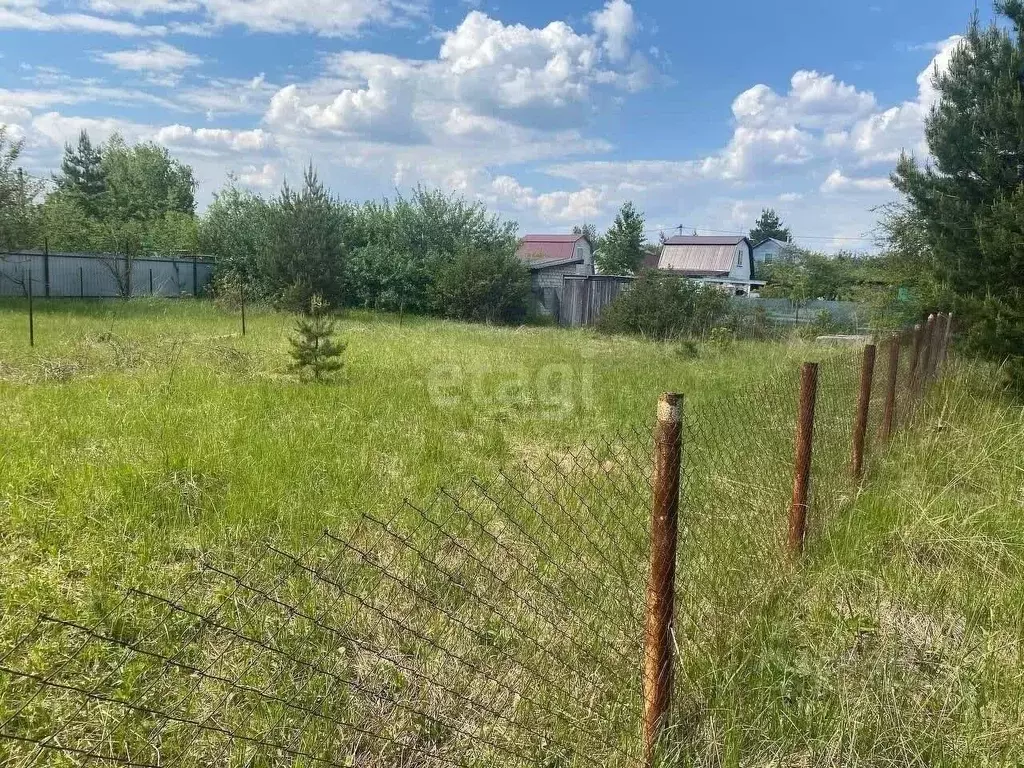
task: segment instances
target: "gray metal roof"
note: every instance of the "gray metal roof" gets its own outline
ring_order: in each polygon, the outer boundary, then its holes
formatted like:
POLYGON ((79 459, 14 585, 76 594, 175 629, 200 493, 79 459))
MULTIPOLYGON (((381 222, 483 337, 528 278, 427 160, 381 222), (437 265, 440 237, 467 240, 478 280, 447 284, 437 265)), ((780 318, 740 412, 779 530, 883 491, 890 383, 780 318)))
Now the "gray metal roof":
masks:
POLYGON ((524 258, 520 257, 526 267, 532 272, 550 268, 570 265, 583 264, 585 259, 579 258, 524 258))
POLYGON ((657 269, 674 271, 696 276, 708 276, 728 274, 732 269, 736 260, 736 247, 740 242, 718 245, 702 244, 677 245, 666 243, 662 250, 657 269))
POLYGON ((736 245, 749 238, 742 236, 727 236, 723 237, 715 236, 695 236, 675 236, 665 241, 664 245, 694 245, 709 246, 736 245))

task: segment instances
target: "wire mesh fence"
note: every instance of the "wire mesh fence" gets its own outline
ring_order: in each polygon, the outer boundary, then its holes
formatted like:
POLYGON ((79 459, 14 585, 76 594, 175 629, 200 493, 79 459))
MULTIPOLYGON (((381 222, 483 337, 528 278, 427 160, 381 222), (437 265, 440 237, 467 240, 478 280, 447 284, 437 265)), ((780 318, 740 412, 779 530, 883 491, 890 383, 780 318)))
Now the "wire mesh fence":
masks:
MULTIPOLYGON (((794 503, 794 432, 800 412, 798 368, 772 369, 742 391, 693 397, 683 405, 676 443, 678 485, 665 486, 665 434, 649 425, 590 440, 574 449, 446 488, 425 503, 410 501, 387 515, 366 511, 346 530, 327 530, 300 552, 269 541, 256 560, 212 559, 187 566, 173 587, 157 591, 126 585, 117 602, 97 609, 98 618, 40 615, 26 632, 0 646, 0 759, 5 765, 258 766, 640 766, 656 757, 641 733, 666 742, 699 738, 726 659, 740 652, 750 632, 792 585, 793 555, 786 529, 794 503), (651 666, 652 606, 662 613, 667 657, 651 666), (671 562, 656 557, 666 531, 671 531, 671 562), (664 569, 659 583, 647 583, 649 563, 664 569)), ((922 337, 905 332, 884 341, 871 371, 860 348, 826 350, 818 364, 807 523, 800 535, 812 541, 846 509, 859 483, 853 468, 858 402, 863 412, 866 460, 885 446, 887 418, 904 428, 945 353, 945 338, 924 363, 922 337)))

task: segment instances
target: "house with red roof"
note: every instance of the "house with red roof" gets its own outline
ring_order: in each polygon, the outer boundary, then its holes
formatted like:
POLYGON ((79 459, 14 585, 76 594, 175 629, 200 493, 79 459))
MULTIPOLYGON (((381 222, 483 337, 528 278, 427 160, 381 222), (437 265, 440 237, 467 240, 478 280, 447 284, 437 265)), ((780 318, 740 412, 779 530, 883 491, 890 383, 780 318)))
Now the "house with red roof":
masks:
POLYGON ((564 276, 594 275, 593 245, 585 235, 529 234, 520 239, 517 255, 530 271, 532 287, 540 312, 558 318, 563 294, 564 276))

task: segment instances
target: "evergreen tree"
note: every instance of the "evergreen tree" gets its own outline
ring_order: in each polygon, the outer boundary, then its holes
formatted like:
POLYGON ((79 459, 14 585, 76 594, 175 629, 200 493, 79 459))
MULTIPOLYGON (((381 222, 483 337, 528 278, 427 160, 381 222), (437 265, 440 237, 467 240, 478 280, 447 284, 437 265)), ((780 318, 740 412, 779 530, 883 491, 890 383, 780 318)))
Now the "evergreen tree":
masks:
POLYGON ((270 278, 271 290, 282 304, 294 307, 307 307, 315 295, 333 304, 342 304, 344 299, 344 274, 347 251, 345 240, 348 211, 331 197, 310 165, 305 172, 303 188, 298 193, 285 184, 274 208, 270 229, 270 247, 266 253, 262 271, 270 278))
POLYGON ((894 184, 907 198, 902 214, 919 223, 925 263, 933 274, 934 295, 951 292, 956 313, 968 320, 974 349, 1020 368, 1019 375, 1024 379, 1024 253, 1019 246, 1024 236, 1024 0, 1000 0, 995 7, 1013 28, 995 23, 983 29, 976 14, 963 41, 951 56, 947 71, 934 74, 937 102, 926 121, 926 137, 933 162, 920 167, 910 156, 902 156, 893 175, 894 184))
POLYGON ((791 233, 789 227, 784 227, 780 217, 774 209, 763 209, 761 215, 748 236, 755 245, 766 239, 771 238, 784 242, 791 242, 791 233))
POLYGON ((102 150, 93 147, 87 132, 83 130, 80 134, 77 146, 73 147, 70 143, 65 145, 60 175, 55 175, 54 179, 60 192, 79 204, 86 215, 93 218, 100 217, 106 191, 106 175, 102 162, 102 150))
POLYGON ((290 354, 293 359, 290 370, 298 374, 300 378, 319 381, 340 370, 343 366, 341 356, 346 347, 345 343, 334 340, 335 323, 325 299, 315 294, 310 300, 307 313, 299 317, 296 323, 296 336, 290 339, 291 348, 290 354))
POLYGON ((605 235, 595 259, 599 270, 603 274, 611 274, 628 275, 636 273, 640 268, 644 253, 643 249, 645 241, 643 215, 637 211, 631 202, 626 202, 622 206, 612 226, 605 235))

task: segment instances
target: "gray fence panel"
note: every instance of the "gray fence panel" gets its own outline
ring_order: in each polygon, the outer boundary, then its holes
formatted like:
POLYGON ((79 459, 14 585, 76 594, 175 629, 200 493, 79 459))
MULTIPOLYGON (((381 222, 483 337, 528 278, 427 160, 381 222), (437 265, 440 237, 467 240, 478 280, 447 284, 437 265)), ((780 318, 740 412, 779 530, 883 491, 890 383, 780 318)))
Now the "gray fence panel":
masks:
POLYGON ((609 276, 601 275, 579 276, 566 275, 563 279, 563 295, 561 304, 559 321, 561 325, 575 327, 592 325, 596 323, 605 307, 610 304, 633 283, 634 278, 626 276, 609 276))
POLYGON ((33 294, 40 297, 67 298, 112 298, 121 296, 120 284, 125 281, 132 297, 153 296, 169 297, 192 296, 202 291, 212 278, 214 265, 212 261, 187 258, 138 258, 126 264, 124 258, 103 254, 68 254, 12 253, 0 255, 0 296, 25 296, 27 292, 27 278, 31 273, 33 294))
POLYGON ((812 322, 823 311, 830 313, 836 321, 846 323, 856 323, 863 322, 866 316, 866 309, 856 302, 815 300, 801 303, 797 305, 787 299, 737 297, 732 300, 740 307, 753 308, 761 307, 774 319, 784 322, 812 322))

